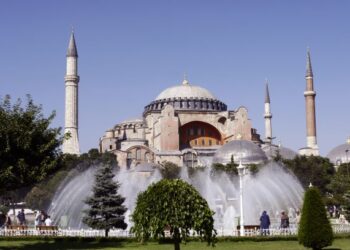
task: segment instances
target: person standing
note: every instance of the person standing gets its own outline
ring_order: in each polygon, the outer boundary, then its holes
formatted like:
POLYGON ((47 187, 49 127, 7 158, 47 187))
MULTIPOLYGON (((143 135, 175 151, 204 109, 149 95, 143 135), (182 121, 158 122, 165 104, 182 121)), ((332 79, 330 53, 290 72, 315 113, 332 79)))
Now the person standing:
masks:
POLYGON ((47 217, 45 221, 45 225, 48 226, 52 226, 52 221, 50 217, 51 216, 47 216, 47 217))
POLYGON ((26 223, 25 215, 23 207, 19 213, 18 213, 17 217, 20 225, 24 226, 26 223))
POLYGON ((286 233, 288 231, 289 225, 289 218, 285 211, 282 211, 281 214, 281 222, 280 227, 282 230, 282 231, 286 233))
POLYGON ((260 225, 261 235, 265 235, 269 234, 270 220, 269 216, 266 211, 263 211, 263 212, 260 218, 260 225))

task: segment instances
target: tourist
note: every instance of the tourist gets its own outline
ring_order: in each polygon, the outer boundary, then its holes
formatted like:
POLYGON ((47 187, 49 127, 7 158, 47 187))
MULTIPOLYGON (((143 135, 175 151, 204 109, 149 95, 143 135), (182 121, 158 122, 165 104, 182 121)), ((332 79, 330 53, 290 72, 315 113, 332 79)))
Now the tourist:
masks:
POLYGON ((285 211, 282 211, 281 214, 281 221, 280 228, 285 232, 287 232, 289 227, 289 218, 285 211))
POLYGON ((20 213, 19 211, 17 217, 20 225, 25 225, 26 223, 25 215, 24 210, 25 209, 21 209, 20 213))
POLYGON ((51 216, 47 216, 46 220, 45 221, 45 226, 52 226, 52 221, 50 217, 51 216))
POLYGON ((45 211, 41 210, 40 215, 40 225, 45 225, 45 221, 47 217, 47 213, 46 215, 45 211))
POLYGON ((41 224, 40 218, 40 214, 39 211, 36 210, 34 214, 35 214, 35 219, 34 223, 35 227, 42 225, 41 224))
POLYGON ((261 235, 265 235, 269 234, 270 220, 269 216, 266 211, 263 211, 263 212, 260 218, 260 225, 261 235))

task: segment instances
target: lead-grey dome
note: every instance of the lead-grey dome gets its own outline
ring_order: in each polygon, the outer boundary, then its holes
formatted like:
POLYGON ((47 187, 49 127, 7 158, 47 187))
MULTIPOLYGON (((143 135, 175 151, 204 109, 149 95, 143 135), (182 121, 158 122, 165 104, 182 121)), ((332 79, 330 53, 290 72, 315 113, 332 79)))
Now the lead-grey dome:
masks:
POLYGON ((190 110, 198 112, 221 112, 227 110, 227 105, 216 98, 211 92, 204 88, 197 86, 190 85, 188 81, 184 80, 182 84, 168 88, 161 92, 156 98, 156 99, 146 106, 144 110, 144 117, 149 113, 159 113, 166 105, 170 105, 176 110, 184 110, 188 111, 190 110))
POLYGON ((242 140, 235 140, 227 143, 217 150, 213 158, 213 163, 218 163, 225 164, 230 163, 232 155, 237 164, 240 160, 244 164, 260 164, 266 162, 267 160, 266 154, 264 152, 259 146, 254 143, 250 141, 242 140))
POLYGON ((340 145, 334 148, 327 154, 327 158, 329 158, 332 163, 337 166, 343 163, 346 163, 350 161, 350 140, 348 139, 347 143, 343 144, 340 145))
POLYGON ((193 98, 206 99, 204 98, 211 99, 216 99, 214 95, 211 92, 204 88, 197 86, 190 85, 187 81, 183 81, 185 82, 181 85, 174 86, 166 89, 159 94, 156 98, 156 100, 159 100, 171 98, 193 98))
POLYGON ((263 146, 262 149, 265 153, 268 158, 270 159, 276 156, 278 151, 279 155, 280 154, 283 159, 294 159, 297 155, 298 154, 294 151, 288 148, 282 146, 276 145, 268 145, 270 144, 263 146))

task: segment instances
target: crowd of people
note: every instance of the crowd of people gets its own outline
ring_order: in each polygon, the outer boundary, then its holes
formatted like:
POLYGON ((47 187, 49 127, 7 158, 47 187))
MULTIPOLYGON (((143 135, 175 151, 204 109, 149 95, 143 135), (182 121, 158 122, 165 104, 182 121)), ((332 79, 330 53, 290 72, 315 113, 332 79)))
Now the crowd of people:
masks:
MULTIPOLYGON (((17 217, 17 223, 13 222, 10 215, 6 214, 5 217, 3 224, 1 227, 6 228, 8 228, 12 226, 13 225, 26 226, 28 225, 28 220, 27 222, 26 215, 24 209, 21 209, 18 213, 16 217, 17 217)), ((34 211, 34 225, 35 227, 42 226, 52 226, 53 221, 52 223, 51 217, 44 211, 43 210, 39 211, 34 211)))

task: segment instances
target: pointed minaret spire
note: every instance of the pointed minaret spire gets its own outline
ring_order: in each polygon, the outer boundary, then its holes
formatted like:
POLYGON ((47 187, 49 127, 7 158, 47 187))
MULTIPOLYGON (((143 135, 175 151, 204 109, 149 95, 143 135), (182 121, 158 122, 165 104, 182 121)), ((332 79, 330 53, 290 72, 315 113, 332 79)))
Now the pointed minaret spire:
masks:
POLYGON ((265 108, 264 106, 265 111, 264 115, 265 123, 265 140, 266 142, 271 144, 272 142, 272 124, 271 119, 272 121, 272 116, 270 104, 270 97, 269 93, 268 82, 266 78, 266 83, 265 102, 265 108))
POLYGON ((78 68, 78 57, 76 45, 73 31, 72 31, 67 52, 66 63, 65 88, 65 135, 69 135, 69 137, 63 141, 63 153, 80 155, 78 132, 78 85, 79 81, 78 68))
POLYGON ((265 83, 266 83, 265 94, 265 103, 270 103, 270 98, 268 85, 268 81, 266 78, 265 83))
POLYGON ((307 53, 307 57, 306 72, 306 77, 313 77, 312 65, 311 64, 310 48, 308 46, 307 53))
POLYGON ((75 39, 74 35, 74 31, 72 30, 70 38, 69 45, 67 51, 67 57, 78 57, 78 53, 77 51, 75 39))
POLYGON ((316 112, 315 101, 316 93, 314 90, 313 75, 311 63, 310 49, 308 47, 307 54, 306 77, 305 75, 306 83, 306 89, 304 92, 306 108, 306 139, 307 143, 306 148, 299 150, 300 154, 310 156, 308 155, 312 155, 319 156, 319 151, 317 143, 316 130, 316 112))

